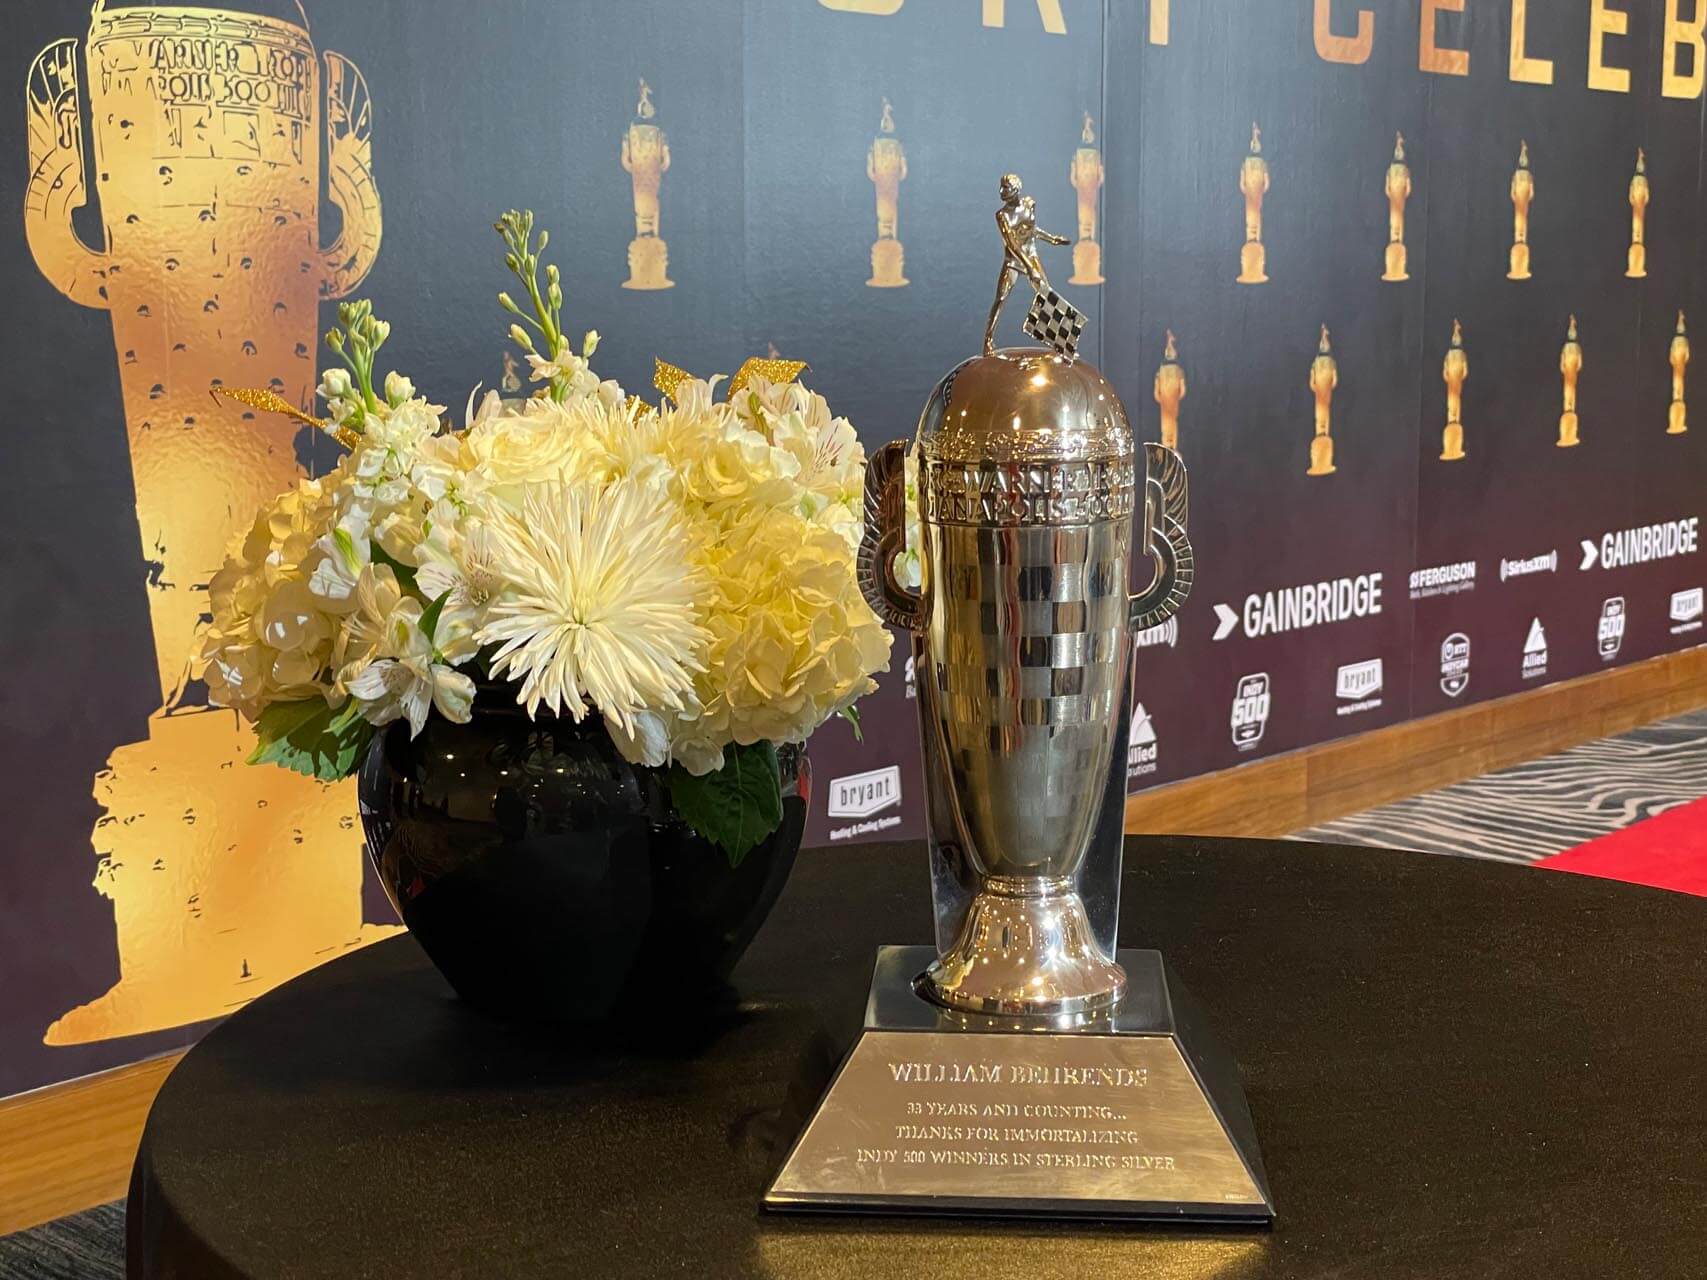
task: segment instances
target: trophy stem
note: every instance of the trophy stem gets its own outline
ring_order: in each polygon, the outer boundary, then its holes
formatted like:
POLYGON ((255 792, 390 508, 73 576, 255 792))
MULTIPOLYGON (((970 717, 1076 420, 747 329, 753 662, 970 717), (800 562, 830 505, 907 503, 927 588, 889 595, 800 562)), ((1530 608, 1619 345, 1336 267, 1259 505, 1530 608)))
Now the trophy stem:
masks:
POLYGON ((1084 906, 1071 877, 1037 878, 989 876, 973 901, 955 944, 928 969, 919 982, 920 993, 944 1007, 963 1012, 1053 1019, 1094 1015, 1116 1006, 1127 988, 1124 970, 1099 950, 1084 906))

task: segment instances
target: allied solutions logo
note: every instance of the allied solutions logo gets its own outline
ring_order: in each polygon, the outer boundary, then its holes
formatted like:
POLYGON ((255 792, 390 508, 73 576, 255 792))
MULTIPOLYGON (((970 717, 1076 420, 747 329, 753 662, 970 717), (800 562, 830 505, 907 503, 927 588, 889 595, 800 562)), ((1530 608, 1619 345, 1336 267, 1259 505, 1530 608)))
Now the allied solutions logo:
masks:
POLYGON ((1336 695, 1342 702, 1335 708, 1338 715, 1348 715, 1379 708, 1382 704, 1381 694, 1384 683, 1383 659, 1378 658, 1339 666, 1336 677, 1336 695))
POLYGON ((1463 694, 1469 685, 1471 644, 1469 638, 1463 633, 1455 631, 1443 640, 1440 649, 1440 687, 1447 696, 1456 698, 1463 694))
POLYGON ((1514 577, 1543 572, 1557 572, 1559 559, 1558 553, 1555 549, 1531 557, 1515 559, 1502 559, 1500 563, 1500 575, 1502 582, 1514 577))
POLYGON ((1470 560, 1412 570, 1409 580, 1409 596, 1413 600, 1473 591, 1476 585, 1477 561, 1470 560))
POLYGON ((832 818, 851 818, 860 820, 828 832, 830 840, 836 841, 879 832, 900 824, 902 819, 899 813, 873 817, 888 808, 898 807, 901 801, 900 767, 892 765, 878 769, 833 779, 828 788, 827 815, 832 818))
POLYGON ((1141 702, 1136 704, 1130 722, 1127 768, 1128 781, 1156 772, 1158 765, 1158 742, 1149 714, 1141 702))
POLYGON ((1698 630, 1703 626, 1704 602, 1704 590, 1698 587, 1673 593, 1670 604, 1670 634, 1679 635, 1698 630))
POLYGON ((1548 646, 1545 631, 1538 617, 1534 617, 1523 647, 1521 670, 1521 677, 1526 680, 1540 677, 1546 674, 1548 663, 1548 646))
POLYGON ((1233 743, 1241 750, 1253 749, 1263 736, 1271 707, 1270 679, 1267 673, 1256 673, 1241 677, 1237 684, 1231 710, 1230 724, 1233 743))
POLYGON ((1612 661, 1620 651, 1626 628, 1626 604, 1623 596, 1615 596, 1604 600, 1597 628, 1597 648, 1602 661, 1612 661))

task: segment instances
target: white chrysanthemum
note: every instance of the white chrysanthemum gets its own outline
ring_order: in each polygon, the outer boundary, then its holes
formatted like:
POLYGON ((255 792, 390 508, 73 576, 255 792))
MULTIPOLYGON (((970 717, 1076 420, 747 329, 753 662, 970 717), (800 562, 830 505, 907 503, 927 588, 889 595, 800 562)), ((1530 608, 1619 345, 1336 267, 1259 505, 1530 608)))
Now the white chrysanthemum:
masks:
POLYGON ((477 639, 483 644, 498 644, 492 672, 522 681, 517 700, 533 715, 542 704, 580 720, 592 704, 632 736, 637 713, 685 709, 691 704, 694 673, 702 668, 706 634, 700 623, 702 583, 690 564, 688 535, 679 513, 655 485, 623 480, 600 493, 561 483, 528 487, 518 510, 495 507, 486 515, 494 569, 508 582, 505 595, 492 606, 477 639))

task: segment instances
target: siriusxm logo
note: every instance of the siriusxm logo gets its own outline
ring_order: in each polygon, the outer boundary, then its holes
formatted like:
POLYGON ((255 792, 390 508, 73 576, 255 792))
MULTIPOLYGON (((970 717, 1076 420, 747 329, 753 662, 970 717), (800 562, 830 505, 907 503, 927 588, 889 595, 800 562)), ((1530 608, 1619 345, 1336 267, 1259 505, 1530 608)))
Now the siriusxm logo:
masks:
POLYGON ((1136 647, 1140 649, 1165 644, 1170 647, 1176 646, 1178 637, 1178 623, 1177 616, 1168 619, 1159 625, 1137 632, 1136 647))
POLYGON ((1670 629, 1671 634, 1676 635, 1700 629, 1703 625, 1704 603, 1704 593, 1701 587, 1675 592, 1671 597, 1670 614, 1673 624, 1670 629))
POLYGON ((1267 673, 1256 673, 1241 677, 1237 683, 1231 710, 1230 723, 1232 740, 1240 750, 1253 748, 1262 738, 1270 711, 1270 680, 1267 673))
POLYGON ((892 765, 879 769, 834 779, 830 783, 827 813, 832 817, 863 818, 900 803, 901 795, 899 767, 892 765))
POLYGON ((1624 597, 1607 598, 1603 604, 1597 628, 1597 649, 1602 660, 1609 661, 1616 657, 1621 647, 1626 627, 1626 607, 1624 597))
POLYGON ((1523 647, 1521 674, 1523 679, 1532 679, 1545 675, 1548 663, 1548 646, 1545 631, 1538 617, 1534 617, 1523 647))
POLYGON ((1383 659, 1378 658, 1339 666, 1336 677, 1336 696, 1348 704, 1336 707, 1337 714, 1345 715, 1373 709, 1382 705, 1381 693, 1384 681, 1383 659))
POLYGON ((1130 722, 1127 773, 1128 780, 1156 772, 1158 760, 1158 743, 1150 717, 1142 702, 1136 704, 1130 722))
POLYGON ((1440 649, 1440 688, 1450 697, 1459 697, 1468 686, 1470 675, 1470 640, 1465 634, 1454 632, 1444 639, 1440 649))
POLYGON ((1502 559, 1500 563, 1500 577, 1503 582, 1512 577, 1541 572, 1556 572, 1558 567, 1558 553, 1556 549, 1535 556, 1519 559, 1502 559))

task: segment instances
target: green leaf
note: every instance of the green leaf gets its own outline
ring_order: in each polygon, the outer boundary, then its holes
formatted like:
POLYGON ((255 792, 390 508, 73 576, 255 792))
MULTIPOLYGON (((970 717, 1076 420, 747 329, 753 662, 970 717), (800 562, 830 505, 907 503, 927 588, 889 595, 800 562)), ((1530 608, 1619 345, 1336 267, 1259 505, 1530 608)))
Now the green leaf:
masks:
POLYGON ((415 584, 416 568, 402 563, 386 552, 377 540, 369 540, 372 559, 391 568, 400 586, 407 590, 414 590, 415 584))
POLYGON ((745 746, 733 745, 726 748, 723 769, 696 778, 679 764, 672 765, 669 777, 672 801, 678 813, 694 831, 721 849, 732 867, 738 867, 749 852, 778 828, 783 817, 778 762, 774 747, 768 741, 745 746))
POLYGON ((430 603, 423 613, 420 623, 421 630, 431 644, 435 641, 435 631, 444 607, 452 589, 448 588, 441 595, 430 603))
POLYGON ((376 728, 361 716, 354 699, 348 699, 341 708, 334 710, 320 697, 272 704, 263 711, 256 725, 257 744, 247 760, 251 764, 272 763, 328 782, 349 776, 357 768, 376 728))
POLYGON ((851 704, 836 713, 850 725, 856 742, 863 743, 863 736, 860 714, 858 706, 851 704))

